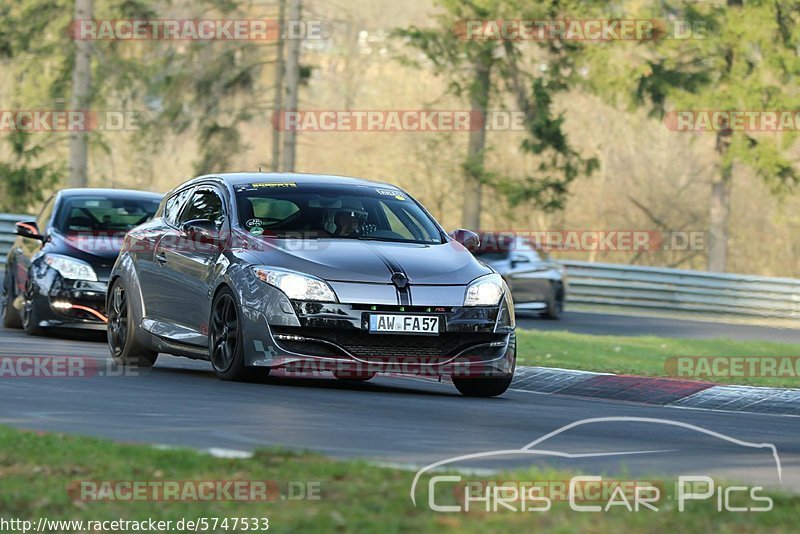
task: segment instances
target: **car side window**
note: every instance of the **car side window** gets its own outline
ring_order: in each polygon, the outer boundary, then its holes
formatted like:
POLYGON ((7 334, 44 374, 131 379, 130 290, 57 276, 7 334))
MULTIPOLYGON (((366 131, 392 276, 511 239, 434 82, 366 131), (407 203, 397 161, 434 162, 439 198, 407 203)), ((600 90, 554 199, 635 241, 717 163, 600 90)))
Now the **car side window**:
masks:
POLYGON ((54 198, 50 198, 45 205, 39 215, 37 219, 37 225, 41 233, 45 233, 53 211, 55 203, 54 198))
POLYGON ((193 190, 193 188, 187 188, 175 194, 167 200, 164 211, 163 217, 167 223, 174 226, 177 225, 178 217, 190 194, 193 190))
POLYGON ((212 189, 198 189, 192 196, 191 200, 186 208, 182 213, 179 220, 179 224, 192 220, 200 219, 213 221, 218 229, 222 228, 225 220, 225 213, 222 200, 218 193, 212 189))

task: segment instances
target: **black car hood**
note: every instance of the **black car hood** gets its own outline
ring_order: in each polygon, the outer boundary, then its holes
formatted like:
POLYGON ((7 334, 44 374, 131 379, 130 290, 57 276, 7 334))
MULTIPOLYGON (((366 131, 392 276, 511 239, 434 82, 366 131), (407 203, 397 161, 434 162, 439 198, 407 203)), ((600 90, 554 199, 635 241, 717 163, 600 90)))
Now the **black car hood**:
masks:
POLYGON ((493 272, 489 268, 478 262, 471 253, 456 243, 448 243, 436 245, 397 243, 343 239, 293 240, 269 238, 257 240, 258 250, 249 247, 248 253, 254 263, 306 273, 330 281, 377 283, 391 283, 392 272, 401 271, 406 275, 410 284, 427 285, 465 285, 477 277, 493 272))
POLYGON ((113 264, 118 257, 124 241, 124 234, 93 235, 88 233, 84 234, 53 235, 53 240, 58 242, 57 246, 58 250, 53 250, 53 252, 64 254, 83 260, 94 266, 105 266, 113 264))

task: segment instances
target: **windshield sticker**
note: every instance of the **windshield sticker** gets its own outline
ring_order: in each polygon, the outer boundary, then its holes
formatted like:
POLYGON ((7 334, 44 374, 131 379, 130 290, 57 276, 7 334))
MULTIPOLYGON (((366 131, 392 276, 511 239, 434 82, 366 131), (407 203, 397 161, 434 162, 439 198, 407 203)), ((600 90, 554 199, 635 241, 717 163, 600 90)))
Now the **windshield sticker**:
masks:
POLYGON ((264 233, 264 229, 261 227, 254 227, 250 229, 250 234, 256 236, 260 236, 264 233))
POLYGON ((248 220, 245 224, 246 228, 251 228, 261 226, 263 226, 263 222, 262 220, 257 218, 255 218, 248 220))
POLYGON ((275 182, 271 183, 255 183, 251 185, 256 189, 263 188, 284 188, 297 187, 296 183, 292 182, 275 182))
POLYGON ((379 194, 385 196, 391 196, 398 200, 405 200, 405 196, 398 190, 382 189, 379 188, 375 190, 379 194))

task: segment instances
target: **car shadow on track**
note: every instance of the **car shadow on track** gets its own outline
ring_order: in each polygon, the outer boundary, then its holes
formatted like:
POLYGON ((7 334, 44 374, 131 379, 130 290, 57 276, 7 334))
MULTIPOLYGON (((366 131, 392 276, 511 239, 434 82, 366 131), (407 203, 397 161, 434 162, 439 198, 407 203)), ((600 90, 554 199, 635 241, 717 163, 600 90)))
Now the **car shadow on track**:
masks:
MULTIPOLYGON (((146 371, 147 375, 154 376, 158 375, 165 376, 169 375, 200 378, 214 380, 232 387, 243 386, 251 384, 278 387, 293 387, 352 391, 370 393, 386 393, 409 394, 444 397, 461 397, 453 387, 453 391, 441 391, 418 387, 414 388, 413 384, 423 385, 425 382, 436 383, 435 381, 423 381, 411 378, 406 380, 412 381, 408 387, 381 383, 348 381, 325 376, 315 377, 279 376, 265 376, 246 383, 227 382, 219 381, 210 370, 197 368, 174 367, 161 366, 157 365, 146 371)), ((379 375, 376 379, 386 378, 379 375)))
POLYGON ((105 330, 98 331, 60 328, 46 329, 42 334, 35 336, 50 339, 61 339, 67 341, 75 341, 101 343, 107 343, 107 335, 105 330))

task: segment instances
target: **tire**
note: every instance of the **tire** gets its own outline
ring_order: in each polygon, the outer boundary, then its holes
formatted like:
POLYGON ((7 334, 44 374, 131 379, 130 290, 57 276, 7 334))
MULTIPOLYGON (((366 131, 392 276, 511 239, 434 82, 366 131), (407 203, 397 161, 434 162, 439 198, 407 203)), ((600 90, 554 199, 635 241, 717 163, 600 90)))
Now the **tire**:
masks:
POLYGON ((25 298, 21 315, 22 327, 26 334, 34 336, 41 336, 45 334, 45 330, 38 326, 39 320, 36 310, 36 297, 33 293, 33 289, 31 286, 30 272, 29 274, 25 292, 25 298))
POLYGON ((546 311, 541 314, 543 318, 550 320, 559 320, 563 311, 564 294, 563 287, 560 283, 548 299, 546 311))
POLYGON ((479 397, 484 398, 502 395, 510 386, 513 378, 513 374, 506 376, 498 377, 452 378, 454 384, 457 390, 463 395, 467 397, 479 397))
POLYGON ((516 367, 516 348, 514 348, 513 362, 511 373, 507 375, 484 377, 465 378, 453 376, 452 380, 457 390, 463 395, 467 397, 478 397, 483 398, 499 396, 506 392, 511 385, 516 367))
POLYGON ((22 321, 19 313, 13 306, 13 302, 15 298, 13 291, 14 284, 10 274, 6 269, 6 275, 4 279, 4 283, 6 291, 2 309, 3 319, 2 323, 5 328, 20 329, 22 328, 22 321))
POLYGON ((265 376, 264 369, 245 366, 243 335, 240 318, 241 314, 233 292, 226 287, 219 291, 214 300, 211 307, 211 316, 209 322, 209 355, 214 372, 219 379, 230 381, 242 381, 251 382, 265 376))
POLYGON ((158 353, 142 345, 137 338, 137 328, 132 312, 132 305, 127 296, 127 289, 122 279, 117 278, 112 285, 107 303, 108 317, 107 338, 112 357, 116 363, 129 367, 137 367, 148 368, 154 365, 158 357, 158 353))

